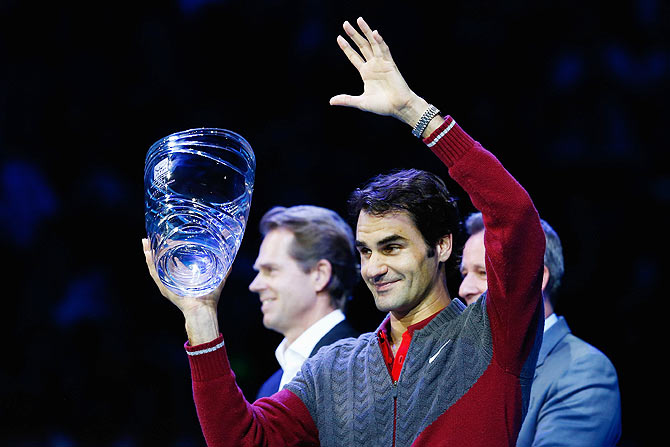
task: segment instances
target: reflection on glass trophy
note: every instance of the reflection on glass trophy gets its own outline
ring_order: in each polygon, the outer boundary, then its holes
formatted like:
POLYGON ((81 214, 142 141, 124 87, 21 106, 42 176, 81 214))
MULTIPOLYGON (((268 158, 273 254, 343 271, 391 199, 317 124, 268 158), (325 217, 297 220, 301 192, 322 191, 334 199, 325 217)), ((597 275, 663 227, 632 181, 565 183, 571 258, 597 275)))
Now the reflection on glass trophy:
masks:
POLYGON ((209 128, 200 128, 174 133, 152 144, 146 156, 144 176, 145 198, 145 221, 154 261, 160 280, 170 289, 181 296, 202 296, 215 289, 227 275, 241 243, 249 213, 256 165, 255 156, 249 143, 241 136, 228 130, 209 128))

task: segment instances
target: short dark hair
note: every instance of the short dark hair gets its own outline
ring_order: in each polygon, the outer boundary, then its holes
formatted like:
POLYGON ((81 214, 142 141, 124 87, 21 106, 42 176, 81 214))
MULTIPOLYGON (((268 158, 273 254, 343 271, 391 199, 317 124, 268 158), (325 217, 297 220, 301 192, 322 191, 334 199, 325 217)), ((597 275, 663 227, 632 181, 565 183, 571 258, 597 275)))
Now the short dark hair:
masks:
MULTIPOLYGON (((400 211, 407 213, 421 234, 428 247, 428 256, 434 256, 436 243, 445 235, 452 235, 452 243, 456 244, 459 239, 461 226, 459 213, 455 197, 450 194, 443 180, 433 173, 415 169, 397 170, 387 174, 378 175, 370 180, 362 187, 355 190, 351 195, 349 201, 349 208, 352 218, 356 218, 361 211, 377 216, 400 211)), ((453 246, 452 254, 445 264, 449 270, 458 266, 457 250, 453 246)))
MULTIPOLYGON (((555 295, 559 288, 564 272, 564 261, 561 242, 559 237, 555 231, 544 219, 540 219, 541 225, 543 229, 545 237, 546 245, 544 256, 544 265, 549 269, 549 280, 545 289, 545 293, 553 307, 555 303, 555 295)), ((474 235, 485 229, 483 219, 481 212, 471 214, 466 220, 465 227, 468 235, 474 235)))
POLYGON ((332 269, 331 278, 325 289, 330 294, 332 306, 337 309, 343 309, 353 290, 359 277, 359 272, 352 228, 334 211, 321 207, 309 205, 300 205, 291 207, 274 207, 264 214, 260 223, 260 230, 263 236, 275 229, 282 228, 289 230, 294 236, 294 241, 289 250, 289 255, 307 272, 313 268, 319 260, 326 259, 331 265, 332 269))

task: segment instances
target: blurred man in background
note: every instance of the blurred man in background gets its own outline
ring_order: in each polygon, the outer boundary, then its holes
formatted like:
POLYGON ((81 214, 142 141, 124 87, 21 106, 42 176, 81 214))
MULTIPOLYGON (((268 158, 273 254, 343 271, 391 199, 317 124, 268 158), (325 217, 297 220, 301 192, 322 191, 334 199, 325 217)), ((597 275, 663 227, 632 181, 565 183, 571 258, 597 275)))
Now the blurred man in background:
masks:
MULTIPOLYGON (((558 318, 554 312, 555 299, 564 271, 564 263, 561 243, 557 234, 546 221, 541 220, 546 242, 542 287, 545 319, 544 334, 532 387, 529 410, 521 429, 518 440, 518 447, 551 445, 556 446, 614 446, 621 435, 621 408, 617 374, 612 364, 604 354, 572 334, 563 316, 558 318)), ((462 282, 458 293, 469 305, 475 303, 487 289, 487 280, 485 264, 484 224, 481 212, 468 216, 465 226, 469 237, 464 247, 461 265, 462 282)))
POLYGON ((261 232, 264 236, 254 268, 258 272, 248 289, 258 294, 262 304, 263 323, 266 328, 279 332, 285 337, 275 351, 280 368, 260 387, 257 398, 269 396, 280 390, 293 378, 307 358, 313 356, 320 348, 343 338, 359 336, 344 317, 343 309, 358 279, 357 255, 354 248, 353 233, 348 224, 334 211, 316 206, 301 205, 288 208, 274 207, 263 216, 260 225, 261 232))

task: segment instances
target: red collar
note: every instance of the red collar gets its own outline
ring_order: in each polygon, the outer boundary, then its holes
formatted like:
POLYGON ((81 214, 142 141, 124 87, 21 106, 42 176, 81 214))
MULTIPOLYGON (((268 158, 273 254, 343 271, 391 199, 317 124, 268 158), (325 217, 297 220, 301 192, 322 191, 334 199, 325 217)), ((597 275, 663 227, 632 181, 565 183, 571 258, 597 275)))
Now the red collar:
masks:
POLYGON ((424 327, 440 312, 438 312, 423 320, 408 327, 406 332, 402 336, 402 341, 395 356, 394 356, 390 339, 390 313, 384 320, 377 331, 378 338, 381 350, 383 355, 390 375, 394 382, 398 382, 400 374, 414 331, 424 327))

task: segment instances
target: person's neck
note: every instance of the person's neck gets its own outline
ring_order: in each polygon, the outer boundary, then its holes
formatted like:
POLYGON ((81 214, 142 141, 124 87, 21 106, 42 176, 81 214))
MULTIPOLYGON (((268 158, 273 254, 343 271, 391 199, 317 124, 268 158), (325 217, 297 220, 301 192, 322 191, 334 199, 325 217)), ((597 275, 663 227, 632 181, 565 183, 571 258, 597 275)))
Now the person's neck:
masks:
POLYGON ((297 321, 295 321, 292 327, 282 332, 286 340, 286 347, 290 346, 296 340, 308 329, 324 317, 337 309, 330 305, 330 301, 320 300, 321 304, 314 307, 309 313, 305 314, 297 321))
POLYGON ((543 295, 544 311, 544 313, 545 319, 555 312, 554 311, 553 306, 552 306, 548 295, 543 295))
POLYGON ((426 298, 415 307, 405 314, 399 312, 391 311, 390 315, 391 337, 395 350, 400 344, 402 336, 410 326, 414 325, 437 313, 446 307, 452 302, 448 291, 445 287, 442 291, 426 298))

